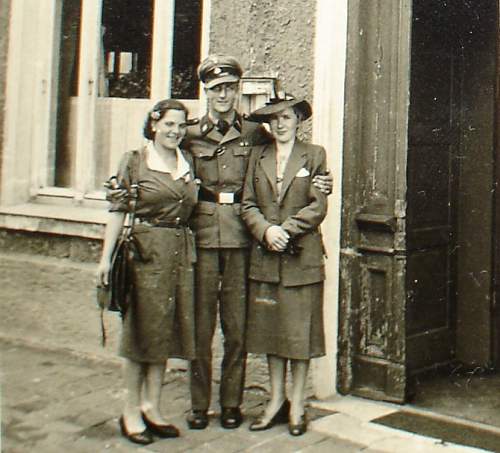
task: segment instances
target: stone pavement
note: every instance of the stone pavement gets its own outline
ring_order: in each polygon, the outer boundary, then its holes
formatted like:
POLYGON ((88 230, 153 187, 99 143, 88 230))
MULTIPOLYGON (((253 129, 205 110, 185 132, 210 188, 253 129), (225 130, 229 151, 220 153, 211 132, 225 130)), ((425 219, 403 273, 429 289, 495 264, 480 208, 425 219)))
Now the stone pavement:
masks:
MULTIPOLYGON (((120 436, 117 423, 124 391, 121 385, 120 369, 116 365, 90 360, 63 350, 49 351, 3 340, 0 344, 2 359, 2 451, 14 453, 27 452, 47 453, 68 452, 124 452, 140 450, 153 452, 178 451, 223 452, 252 451, 329 451, 350 452, 359 451, 362 447, 352 442, 332 439, 328 434, 311 432, 299 438, 294 438, 289 435, 284 425, 260 434, 248 431, 248 420, 259 413, 265 397, 262 391, 248 390, 245 396, 244 410, 247 418, 243 426, 236 430, 225 430, 220 427, 217 418, 213 416, 209 428, 202 431, 189 431, 185 423, 185 416, 189 407, 189 398, 186 371, 170 371, 166 373, 162 401, 162 410, 169 420, 180 428, 182 436, 178 439, 159 440, 147 447, 137 447, 120 436)), ((325 415, 329 411, 311 410, 313 418, 325 415)))
MULTIPOLYGON (((370 420, 398 410, 399 406, 372 402, 350 397, 335 397, 328 401, 316 401, 310 397, 308 413, 311 420, 308 433, 298 438, 291 437, 285 426, 278 426, 266 432, 252 433, 247 430, 250 419, 259 414, 267 397, 266 367, 262 359, 253 356, 249 362, 243 410, 246 416, 245 424, 237 430, 224 430, 219 426, 215 413, 209 428, 203 431, 188 431, 184 419, 190 405, 186 372, 181 369, 184 363, 174 362, 175 367, 165 374, 162 410, 169 420, 181 429, 182 438, 161 440, 140 449, 119 436, 117 420, 121 410, 123 395, 119 362, 115 354, 119 320, 113 315, 105 316, 111 341, 104 350, 99 343, 99 316, 94 304, 93 281, 94 265, 58 259, 0 253, 0 319, 2 452, 28 452, 54 453, 61 452, 193 451, 206 452, 267 451, 344 452, 471 452, 479 450, 444 443, 437 439, 428 438, 374 424, 370 420)), ((220 337, 215 348, 220 351, 220 337)))
POLYGON ((202 431, 191 431, 186 428, 185 416, 189 408, 189 398, 186 371, 169 370, 165 376, 161 410, 170 422, 181 428, 181 438, 159 440, 146 447, 137 447, 120 436, 117 421, 122 404, 123 393, 119 365, 93 360, 63 349, 51 351, 4 339, 0 341, 2 379, 2 451, 9 453, 33 452, 42 453, 70 452, 75 453, 147 451, 152 452, 222 452, 226 453, 247 451, 264 452, 392 452, 467 452, 480 451, 470 448, 443 444, 439 441, 375 425, 368 420, 394 410, 393 406, 363 401, 353 398, 338 398, 328 402, 310 401, 308 412, 311 420, 307 434, 297 438, 290 436, 285 425, 258 434, 248 431, 248 422, 260 412, 266 396, 263 390, 247 389, 243 408, 246 418, 244 424, 237 430, 225 430, 220 427, 216 414, 212 414, 210 427, 202 431))

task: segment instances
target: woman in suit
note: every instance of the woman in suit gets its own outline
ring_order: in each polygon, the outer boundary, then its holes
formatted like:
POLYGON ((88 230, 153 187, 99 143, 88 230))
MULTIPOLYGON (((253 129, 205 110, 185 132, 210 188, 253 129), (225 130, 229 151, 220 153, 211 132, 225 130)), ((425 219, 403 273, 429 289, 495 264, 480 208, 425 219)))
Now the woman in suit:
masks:
POLYGON ((323 319, 324 250, 319 226, 327 212, 327 196, 311 184, 313 177, 326 172, 326 154, 323 147, 302 142, 295 137, 300 123, 311 116, 313 110, 307 101, 286 96, 282 99, 274 99, 250 116, 251 120, 269 123, 274 140, 271 144, 259 146, 251 153, 242 202, 242 216, 253 236, 250 267, 250 297, 247 330, 247 352, 267 354, 270 377, 271 398, 262 416, 249 426, 251 431, 270 429, 274 424, 288 421, 290 434, 297 436, 303 434, 307 428, 304 405, 306 380, 310 359, 325 355, 323 319), (292 383, 290 402, 286 396, 286 366, 288 359, 291 365, 292 383))

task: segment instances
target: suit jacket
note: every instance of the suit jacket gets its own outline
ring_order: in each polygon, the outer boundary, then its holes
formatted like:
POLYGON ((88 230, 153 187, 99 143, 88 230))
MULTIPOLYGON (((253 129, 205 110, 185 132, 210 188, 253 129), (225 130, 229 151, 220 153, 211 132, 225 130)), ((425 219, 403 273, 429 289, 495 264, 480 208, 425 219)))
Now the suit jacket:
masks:
POLYGON ((312 185, 313 176, 326 172, 326 151, 321 147, 296 140, 290 156, 283 177, 281 190, 278 195, 276 183, 276 149, 274 144, 264 145, 254 149, 250 158, 242 202, 242 216, 255 239, 252 246, 249 278, 255 280, 276 283, 281 281, 284 286, 297 286, 319 282, 325 279, 323 256, 324 252, 321 233, 319 227, 327 212, 327 200, 325 195, 312 185), (264 241, 265 230, 273 225, 281 225, 288 233, 299 249, 299 254, 280 253, 268 250, 264 241))
MULTIPOLYGON (((223 136, 206 115, 199 123, 189 128, 184 145, 192 154, 194 161, 194 171, 196 176, 201 182, 201 190, 206 190, 214 194, 222 192, 232 192, 241 198, 249 158, 253 147, 257 144, 261 144, 269 141, 269 136, 263 127, 255 123, 247 121, 239 117, 233 126, 223 136)), ((246 227, 240 216, 241 203, 227 204, 220 204, 208 201, 199 201, 192 217, 192 228, 196 235, 197 246, 204 248, 238 248, 249 247, 251 242, 250 236, 246 227)))

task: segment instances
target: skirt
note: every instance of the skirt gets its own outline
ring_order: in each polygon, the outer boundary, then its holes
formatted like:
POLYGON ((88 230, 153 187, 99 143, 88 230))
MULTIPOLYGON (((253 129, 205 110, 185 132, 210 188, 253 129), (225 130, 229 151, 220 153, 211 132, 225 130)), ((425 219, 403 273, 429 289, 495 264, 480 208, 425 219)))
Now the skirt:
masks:
POLYGON ((119 355, 137 362, 155 363, 164 361, 170 357, 175 357, 190 360, 195 358, 194 285, 194 244, 192 232, 186 228, 164 228, 139 225, 135 228, 134 235, 140 246, 141 260, 134 263, 135 296, 124 318, 119 355))
POLYGON ((255 281, 251 281, 249 292, 249 306, 247 328, 246 348, 248 352, 276 355, 285 358, 304 360, 325 355, 325 345, 323 319, 323 282, 300 286, 284 287, 281 283, 277 284, 255 281))

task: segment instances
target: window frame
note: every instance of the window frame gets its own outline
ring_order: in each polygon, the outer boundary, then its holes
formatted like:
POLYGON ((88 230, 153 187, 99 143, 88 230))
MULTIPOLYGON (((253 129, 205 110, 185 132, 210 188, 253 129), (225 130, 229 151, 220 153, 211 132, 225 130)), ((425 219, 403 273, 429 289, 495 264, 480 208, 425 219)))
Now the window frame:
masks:
MULTIPOLYGON (((75 160, 71 188, 56 187, 50 183, 53 179, 55 156, 55 136, 56 120, 54 115, 57 98, 57 79, 59 44, 59 35, 61 16, 61 2, 54 0, 45 0, 38 10, 38 37, 41 31, 49 39, 38 39, 36 57, 41 62, 37 66, 35 86, 42 89, 35 89, 34 109, 37 121, 33 123, 33 135, 31 159, 32 166, 29 191, 30 197, 43 203, 50 202, 50 198, 67 199, 79 203, 96 200, 105 201, 104 191, 94 188, 96 166, 93 158, 96 139, 96 117, 98 97, 97 82, 99 76, 102 0, 82 0, 79 68, 78 77, 78 95, 75 160)), ((175 0, 154 0, 153 13, 151 78, 150 98, 142 100, 149 105, 158 99, 169 97, 171 90, 173 47, 175 12, 175 0)), ((201 59, 205 55, 208 48, 208 23, 210 7, 210 0, 203 0, 201 19, 201 59)), ((202 101, 198 99, 182 100, 193 114, 197 114, 202 101)), ((112 104, 115 98, 106 98, 112 104)), ((124 99, 116 98, 116 102, 123 102, 124 99)))

